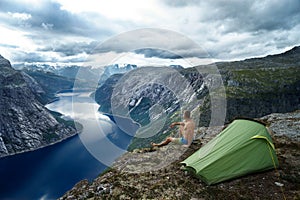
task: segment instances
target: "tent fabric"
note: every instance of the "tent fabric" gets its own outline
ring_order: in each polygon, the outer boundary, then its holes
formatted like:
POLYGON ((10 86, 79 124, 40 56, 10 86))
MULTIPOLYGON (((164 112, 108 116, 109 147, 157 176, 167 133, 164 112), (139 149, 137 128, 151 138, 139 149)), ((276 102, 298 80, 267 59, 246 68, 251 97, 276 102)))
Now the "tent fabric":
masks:
POLYGON ((278 166, 278 161, 272 139, 266 127, 260 123, 251 120, 241 119, 236 119, 231 124, 208 143, 182 162, 180 162, 186 166, 185 169, 188 170, 193 171, 197 177, 198 177, 208 184, 214 184, 251 173, 267 170, 278 166))

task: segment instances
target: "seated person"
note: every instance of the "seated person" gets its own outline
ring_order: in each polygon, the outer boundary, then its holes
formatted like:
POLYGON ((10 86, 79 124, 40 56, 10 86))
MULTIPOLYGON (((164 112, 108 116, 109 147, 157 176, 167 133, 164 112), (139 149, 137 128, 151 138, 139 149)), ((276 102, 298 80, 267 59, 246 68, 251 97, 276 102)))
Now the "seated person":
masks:
POLYGON ((182 137, 180 138, 169 137, 165 140, 160 143, 156 144, 157 143, 151 143, 151 144, 154 148, 155 146, 159 147, 164 146, 172 142, 183 145, 183 146, 188 147, 190 146, 193 140, 194 136, 195 123, 191 117, 190 114, 191 114, 190 111, 184 111, 183 116, 184 119, 183 122, 175 122, 170 125, 170 128, 172 128, 177 125, 179 125, 179 132, 182 137))

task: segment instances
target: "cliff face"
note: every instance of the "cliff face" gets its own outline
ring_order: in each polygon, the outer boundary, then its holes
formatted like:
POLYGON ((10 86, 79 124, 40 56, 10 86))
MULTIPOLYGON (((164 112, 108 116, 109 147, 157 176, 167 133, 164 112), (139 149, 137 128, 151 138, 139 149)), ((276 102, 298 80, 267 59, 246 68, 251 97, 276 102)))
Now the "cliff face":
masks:
POLYGON ((0 56, 0 134, 0 157, 12 154, 35 149, 65 138, 71 135, 75 134, 76 130, 58 122, 56 120, 49 112, 37 99, 38 96, 44 93, 41 87, 29 76, 13 69, 10 64, 9 61, 0 56))
POLYGON ((230 120, 236 116, 259 117, 272 113, 281 112, 279 113, 290 112, 300 108, 300 47, 294 47, 294 48, 281 54, 267 56, 263 58, 254 58, 236 62, 222 63, 218 64, 219 69, 225 69, 224 78, 224 83, 226 87, 227 101, 227 119, 230 120))
POLYGON ((53 73, 35 70, 23 70, 22 74, 26 75, 26 77, 30 77, 27 82, 32 83, 28 85, 31 87, 29 88, 33 88, 33 92, 36 96, 39 101, 43 104, 46 104, 58 98, 54 95, 59 91, 64 90, 71 90, 73 87, 74 83, 74 79, 69 78, 57 75, 53 73), (38 92, 42 90, 44 92, 38 92))
MULTIPOLYGON (((247 69, 243 67, 235 69, 227 69, 222 75, 226 91, 227 110, 226 117, 227 123, 237 116, 252 117, 261 117, 268 114, 280 112, 281 113, 289 112, 300 109, 300 66, 299 61, 295 60, 295 64, 293 66, 285 67, 276 67, 264 65, 264 68, 259 68, 247 69)), ((200 108, 202 112, 202 117, 200 121, 200 125, 207 126, 209 123, 210 109, 211 104, 208 98, 206 98, 203 105, 200 108)), ((300 61, 300 53, 298 59, 300 61)), ((242 66, 242 62, 239 64, 242 66)))

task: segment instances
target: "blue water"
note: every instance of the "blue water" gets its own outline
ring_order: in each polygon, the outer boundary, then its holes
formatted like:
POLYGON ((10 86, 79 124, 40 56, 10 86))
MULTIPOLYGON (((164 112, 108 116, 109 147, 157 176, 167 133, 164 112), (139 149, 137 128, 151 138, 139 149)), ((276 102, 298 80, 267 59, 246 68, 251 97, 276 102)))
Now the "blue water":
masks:
POLYGON ((43 197, 47 199, 51 199, 61 196, 77 182, 83 179, 91 179, 95 177, 107 167, 91 156, 82 144, 78 136, 73 137, 60 143, 31 152, 16 155, 4 158, 0 160, 0 174, 1 178, 0 193, 0 199, 38 199, 43 197))
MULTIPOLYGON (((85 179, 91 180, 98 176, 116 158, 126 151, 126 149, 132 138, 117 127, 113 120, 106 116, 101 116, 100 122, 98 122, 97 126, 101 125, 101 130, 104 131, 104 135, 98 135, 96 126, 92 119, 85 117, 91 114, 88 108, 86 113, 81 111, 80 116, 86 119, 87 124, 83 124, 83 127, 89 125, 88 129, 84 129, 82 135, 77 135, 59 143, 34 151, 6 157, 0 159, 0 199, 54 199, 63 195, 66 191, 70 189, 79 181, 85 179), (112 144, 118 147, 117 150, 110 150, 112 144)), ((93 105, 96 110, 98 106, 86 95, 77 95, 75 99, 73 94, 69 93, 61 95, 59 101, 51 103, 48 108, 62 113, 68 117, 73 117, 70 108, 70 104, 75 101, 76 106, 84 105, 84 107, 93 105)), ((123 119, 129 124, 130 120, 123 119)))

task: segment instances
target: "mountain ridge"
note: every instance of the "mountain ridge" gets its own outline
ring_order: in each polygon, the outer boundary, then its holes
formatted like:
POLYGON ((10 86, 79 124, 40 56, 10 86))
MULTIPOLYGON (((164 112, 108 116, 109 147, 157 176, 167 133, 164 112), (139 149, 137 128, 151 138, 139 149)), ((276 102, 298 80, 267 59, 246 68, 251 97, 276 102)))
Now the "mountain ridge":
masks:
POLYGON ((273 67, 291 67, 297 65, 299 65, 300 63, 298 55, 300 54, 300 46, 294 46, 294 47, 284 52, 276 54, 259 57, 247 58, 248 59, 234 61, 220 62, 213 63, 213 65, 216 65, 220 70, 225 69, 230 69, 234 68, 237 69, 242 67, 243 68, 247 67, 248 68, 261 68, 265 67, 265 63, 268 63, 273 65, 273 67), (298 60, 295 64, 294 60, 298 60), (255 66, 252 65, 255 64, 255 66))
MULTIPOLYGON (((288 51, 278 55, 250 59, 243 61, 238 61, 222 63, 216 63, 225 88, 226 97, 218 97, 218 91, 211 93, 218 99, 226 98, 226 115, 225 122, 230 122, 235 116, 251 117, 261 117, 268 114, 276 112, 289 112, 300 109, 300 55, 299 46, 288 51), (270 58, 275 58, 271 63, 270 58)), ((138 79, 126 79, 132 74, 138 74, 132 71, 125 75, 115 75, 108 78, 106 82, 99 87, 95 93, 95 100, 100 106, 100 111, 103 112, 111 113, 112 94, 122 94, 122 91, 116 91, 116 86, 122 85, 125 81, 129 88, 123 88, 124 91, 131 91, 132 95, 125 98, 121 98, 116 102, 112 102, 116 105, 122 105, 128 108, 129 114, 136 122, 144 122, 145 126, 150 121, 143 118, 149 118, 148 112, 158 104, 162 106, 160 99, 164 99, 171 105, 177 105, 176 98, 171 99, 168 92, 161 93, 162 88, 149 83, 137 88, 138 79), (142 100, 142 104, 137 104, 142 100)), ((193 89, 193 93, 196 97, 199 105, 191 106, 192 112, 195 118, 199 119, 199 126, 209 126, 211 119, 211 112, 210 92, 204 82, 208 83, 214 80, 214 76, 208 73, 210 65, 181 69, 168 75, 169 77, 161 78, 170 81, 164 86, 182 85, 182 80, 171 74, 180 73, 193 89)), ((180 120, 178 109, 171 109, 165 126, 154 138, 137 139, 133 139, 134 145, 130 145, 129 149, 141 148, 149 145, 149 141, 153 141, 157 142, 170 133, 166 132, 170 119, 176 119, 180 120)), ((190 99, 190 95, 186 95, 182 100, 188 104, 195 104, 190 99)), ((158 76, 164 77, 164 69, 158 76)), ((155 83, 157 77, 153 76, 152 83, 155 83)), ((165 111, 170 110, 164 106, 165 111)), ((151 70, 144 75, 149 75, 151 70)), ((158 115, 151 117, 158 118, 158 115)), ((144 80, 148 79, 141 76, 144 80)))
POLYGON ((44 92, 36 82, 29 76, 12 68, 10 62, 0 55, 0 97, 1 95, 0 104, 0 157, 1 157, 32 150, 51 144, 76 134, 76 130, 72 127, 66 125, 57 121, 43 105, 37 100, 37 96, 44 92))

